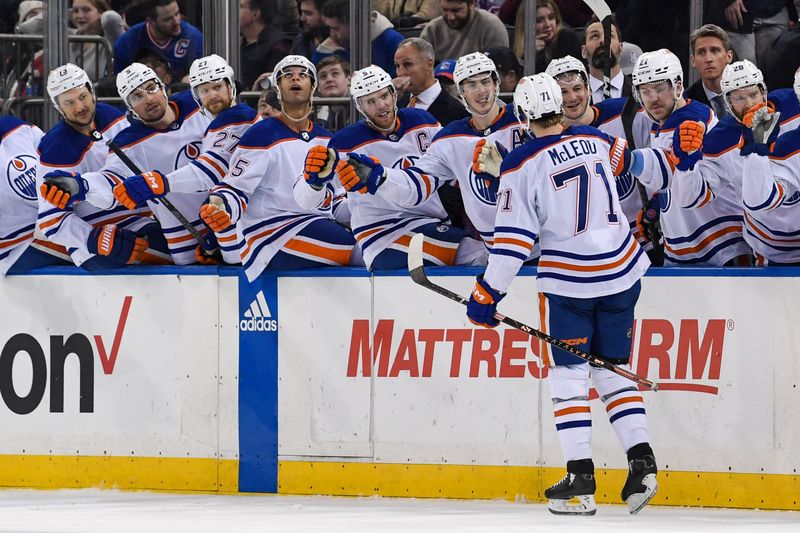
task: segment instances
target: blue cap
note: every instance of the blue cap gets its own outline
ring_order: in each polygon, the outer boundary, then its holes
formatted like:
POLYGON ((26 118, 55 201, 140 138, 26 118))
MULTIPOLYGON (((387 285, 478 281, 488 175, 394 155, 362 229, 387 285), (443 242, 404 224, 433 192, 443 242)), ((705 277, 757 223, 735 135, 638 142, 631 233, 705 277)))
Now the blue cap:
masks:
POLYGON ((456 63, 456 59, 446 59, 442 61, 435 67, 434 74, 435 77, 443 77, 453 81, 453 74, 455 69, 456 63))

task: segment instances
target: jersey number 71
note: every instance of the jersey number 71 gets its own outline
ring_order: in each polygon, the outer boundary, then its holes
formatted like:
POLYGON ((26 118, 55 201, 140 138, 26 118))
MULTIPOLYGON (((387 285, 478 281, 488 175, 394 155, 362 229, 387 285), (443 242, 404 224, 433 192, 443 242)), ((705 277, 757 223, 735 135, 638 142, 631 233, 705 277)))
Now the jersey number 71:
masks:
MULTIPOLYGON (((572 181, 576 182, 577 188, 577 217, 575 235, 580 234, 588 228, 589 206, 589 196, 592 176, 589 167, 585 163, 550 176, 557 191, 564 190, 572 181)), ((598 160, 594 165, 594 174, 600 178, 607 193, 608 203, 607 220, 609 224, 617 224, 619 220, 617 215, 614 211, 611 188, 602 163, 598 160)))

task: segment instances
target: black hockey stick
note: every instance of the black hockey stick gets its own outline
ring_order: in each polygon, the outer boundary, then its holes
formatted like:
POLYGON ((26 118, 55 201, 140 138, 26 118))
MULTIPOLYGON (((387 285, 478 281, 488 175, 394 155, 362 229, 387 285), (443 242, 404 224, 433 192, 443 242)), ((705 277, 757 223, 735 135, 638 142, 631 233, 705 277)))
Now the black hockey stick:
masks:
MULTIPOLYGON (((202 249, 205 244, 205 240, 201 233, 186 218, 166 197, 156 198, 156 201, 161 202, 167 209, 179 222, 198 242, 202 249)), ((111 138, 104 142, 134 174, 141 174, 142 172, 138 167, 122 150, 111 138)), ((105 140, 102 134, 97 129, 90 132, 91 137, 97 142, 101 142, 105 140)), ((211 254, 216 250, 205 250, 207 253, 211 254)))
MULTIPOLYGON (((565 342, 550 336, 543 332, 496 312, 494 317, 502 323, 527 333, 553 346, 563 350, 592 364, 615 373, 653 391, 658 391, 658 384, 646 379, 596 356, 569 345, 565 342)), ((447 298, 466 306, 469 300, 441 286, 435 284, 429 280, 424 270, 423 261, 423 253, 424 235, 418 232, 411 240, 408 250, 408 267, 411 278, 414 282, 447 298)))

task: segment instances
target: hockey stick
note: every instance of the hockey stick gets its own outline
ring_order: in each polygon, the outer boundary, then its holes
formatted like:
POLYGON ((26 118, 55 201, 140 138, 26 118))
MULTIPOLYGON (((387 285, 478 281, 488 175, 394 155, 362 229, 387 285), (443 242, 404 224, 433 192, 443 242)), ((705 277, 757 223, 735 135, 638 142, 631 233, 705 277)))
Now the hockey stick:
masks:
MULTIPOLYGON (((198 242, 207 253, 212 254, 217 250, 205 250, 204 246, 206 241, 202 235, 171 202, 166 197, 162 197, 155 200, 164 205, 167 209, 179 222, 198 242)), ((108 139, 105 143, 134 174, 141 174, 142 172, 138 167, 122 150, 113 139, 108 139)), ((90 132, 91 137, 97 142, 105 141, 103 135, 97 129, 90 132)))
MULTIPOLYGON (((653 391, 658 391, 658 384, 646 379, 596 356, 569 345, 565 342, 550 336, 543 332, 496 312, 494 317, 502 323, 527 333, 555 347, 563 350, 592 364, 613 372, 653 391)), ((408 249, 408 267, 411 278, 414 282, 447 298, 466 306, 469 300, 449 290, 430 281, 425 273, 423 263, 423 254, 424 234, 418 233, 411 239, 408 249)))

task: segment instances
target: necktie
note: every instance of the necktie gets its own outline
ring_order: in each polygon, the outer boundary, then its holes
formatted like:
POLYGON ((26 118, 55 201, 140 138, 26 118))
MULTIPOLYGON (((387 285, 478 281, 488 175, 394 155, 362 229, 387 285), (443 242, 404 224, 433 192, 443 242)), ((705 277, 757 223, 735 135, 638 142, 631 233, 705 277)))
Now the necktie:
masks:
POLYGON ((717 116, 720 120, 728 114, 725 104, 723 95, 718 95, 713 97, 711 101, 713 109, 717 116))
POLYGON ((417 102, 417 97, 412 95, 410 99, 407 107, 412 108, 414 108, 417 102))

